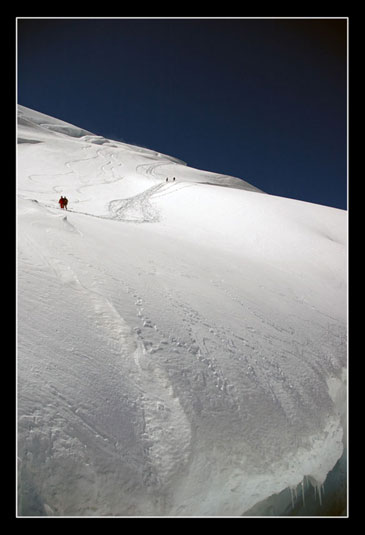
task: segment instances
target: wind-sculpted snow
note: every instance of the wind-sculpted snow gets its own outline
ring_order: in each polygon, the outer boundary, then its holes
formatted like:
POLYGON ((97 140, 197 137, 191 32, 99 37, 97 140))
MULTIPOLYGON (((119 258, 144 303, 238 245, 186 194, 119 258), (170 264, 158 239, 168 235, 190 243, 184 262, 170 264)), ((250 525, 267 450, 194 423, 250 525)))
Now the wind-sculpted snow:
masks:
MULTIPOLYGON (((239 179, 191 169, 167 156, 89 134, 78 138, 59 131, 39 132, 38 125, 52 121, 38 116, 33 130, 30 125, 34 112, 21 108, 28 125, 19 127, 20 139, 42 139, 41 143, 21 143, 18 148, 18 415, 18 511, 20 516, 205 516, 291 514, 311 507, 310 487, 316 490, 319 515, 324 504, 327 476, 336 465, 343 470, 346 445, 346 215, 343 211, 271 196, 243 187, 239 179), (56 204, 60 193, 69 197, 69 211, 61 211, 56 204)), ((339 511, 347 506, 341 493, 339 511)))

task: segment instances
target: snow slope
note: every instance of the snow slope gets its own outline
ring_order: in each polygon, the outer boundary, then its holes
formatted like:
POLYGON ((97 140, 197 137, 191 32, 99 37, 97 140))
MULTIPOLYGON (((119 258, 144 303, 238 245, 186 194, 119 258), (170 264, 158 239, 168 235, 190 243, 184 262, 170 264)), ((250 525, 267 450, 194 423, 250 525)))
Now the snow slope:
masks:
POLYGON ((327 475, 346 453, 347 216, 344 211, 264 194, 243 180, 194 169, 170 156, 101 137, 19 105, 17 186, 18 374, 18 514, 22 516, 232 516, 267 514, 275 495, 280 497, 275 514, 294 514, 293 488, 305 489, 309 481, 321 498, 327 475), (69 198, 69 211, 61 211, 56 201, 62 193, 69 198))

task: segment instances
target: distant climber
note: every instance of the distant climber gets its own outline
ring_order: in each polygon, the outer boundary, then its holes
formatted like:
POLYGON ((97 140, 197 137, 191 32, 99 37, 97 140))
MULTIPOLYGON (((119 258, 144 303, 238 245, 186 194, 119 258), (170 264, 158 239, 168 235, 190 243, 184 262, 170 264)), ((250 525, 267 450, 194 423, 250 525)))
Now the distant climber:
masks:
POLYGON ((168 182, 168 176, 166 179, 166 182, 168 182))
POLYGON ((173 177, 173 181, 175 181, 175 177, 173 177))
POLYGON ((61 197, 58 202, 59 202, 61 209, 67 208, 65 209, 67 210, 68 199, 65 197, 61 196, 61 197))

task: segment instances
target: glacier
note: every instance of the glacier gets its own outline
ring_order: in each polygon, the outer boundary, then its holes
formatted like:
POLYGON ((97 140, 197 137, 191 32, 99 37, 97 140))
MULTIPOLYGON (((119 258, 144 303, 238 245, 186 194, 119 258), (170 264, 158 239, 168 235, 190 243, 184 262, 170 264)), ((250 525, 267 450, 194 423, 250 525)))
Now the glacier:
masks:
POLYGON ((190 517, 347 515, 347 211, 266 194, 242 179, 192 168, 179 159, 148 149, 105 138, 36 111, 19 105, 17 133, 17 508, 18 516, 110 517, 190 517), (60 194, 69 197, 68 211, 58 208, 60 194))

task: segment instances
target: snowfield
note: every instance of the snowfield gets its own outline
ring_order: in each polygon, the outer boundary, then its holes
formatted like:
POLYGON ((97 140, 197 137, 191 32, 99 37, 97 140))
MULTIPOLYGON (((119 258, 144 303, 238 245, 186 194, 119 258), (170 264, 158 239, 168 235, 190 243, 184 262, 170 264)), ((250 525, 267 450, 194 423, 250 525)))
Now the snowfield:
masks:
POLYGON ((190 168, 181 161, 158 152, 107 139, 19 105, 17 180, 17 322, 18 516, 239 516, 311 514, 346 514, 347 216, 346 211, 268 195, 240 179, 190 168), (58 208, 60 194, 69 197, 68 211, 58 208))

